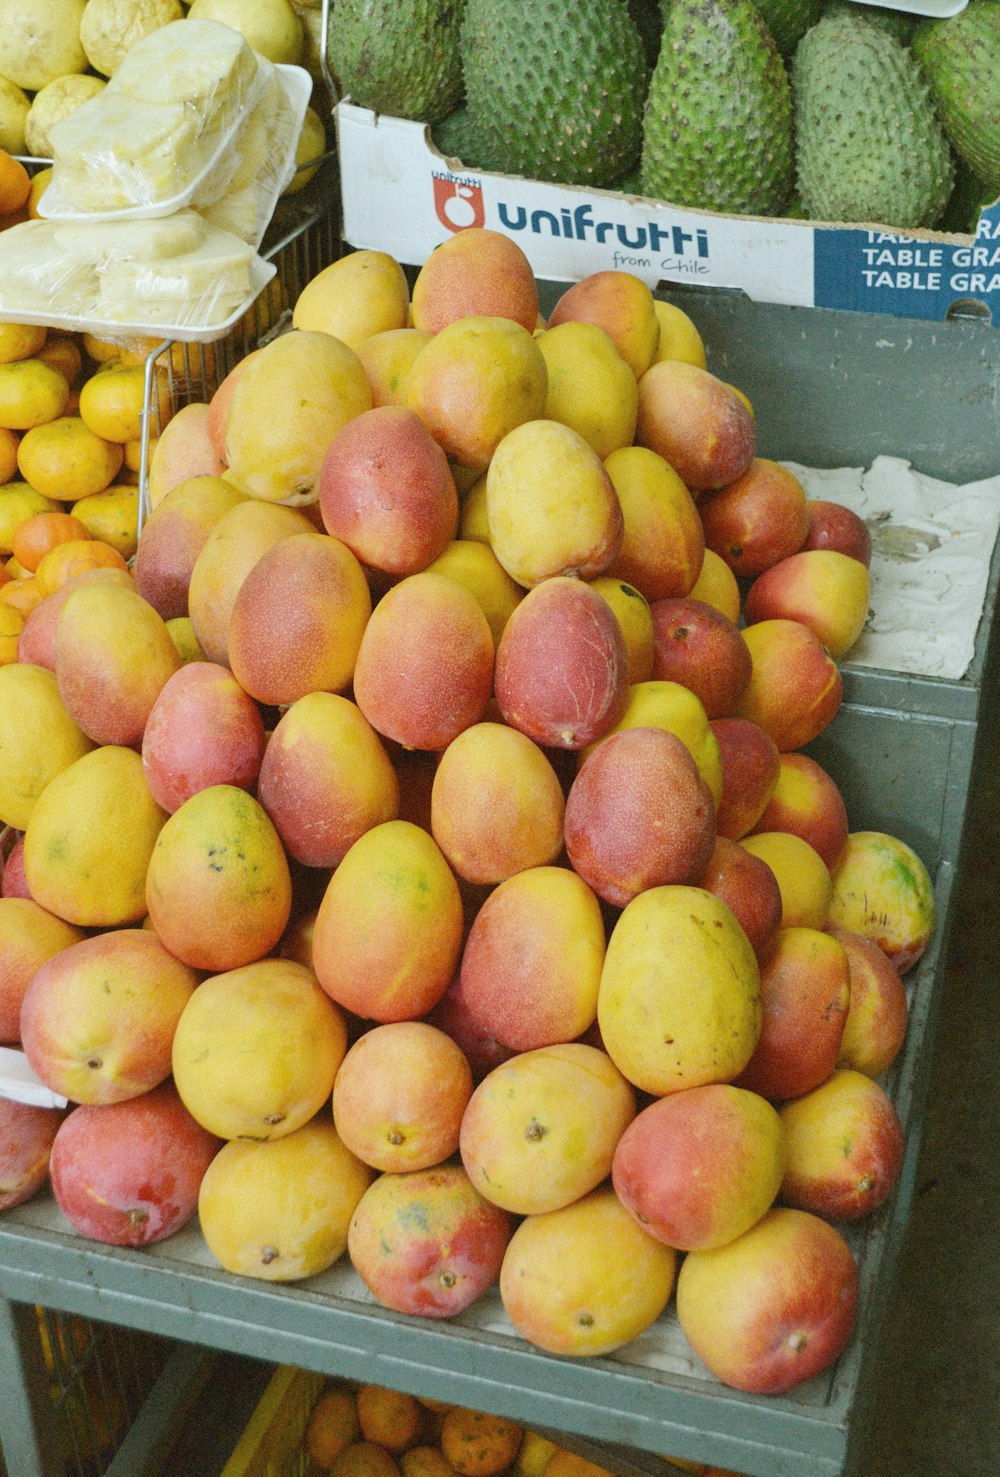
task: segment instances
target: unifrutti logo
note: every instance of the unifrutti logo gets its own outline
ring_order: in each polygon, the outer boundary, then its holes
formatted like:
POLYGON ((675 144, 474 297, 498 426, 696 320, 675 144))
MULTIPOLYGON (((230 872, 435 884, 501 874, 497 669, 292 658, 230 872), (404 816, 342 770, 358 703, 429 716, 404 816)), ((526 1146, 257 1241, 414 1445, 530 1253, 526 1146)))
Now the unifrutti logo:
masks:
POLYGON ((472 177, 435 172, 433 176, 434 205, 437 217, 448 230, 456 232, 473 227, 483 228, 485 218, 485 211, 481 183, 472 177))
POLYGON ((590 241, 610 252, 612 265, 621 269, 658 266, 663 270, 703 270, 709 256, 708 230, 702 227, 686 229, 679 223, 662 224, 648 217, 629 221, 598 218, 593 202, 585 200, 573 207, 561 206, 556 210, 539 208, 529 212, 524 206, 498 202, 498 217, 502 228, 515 233, 528 232, 537 235, 580 241, 590 241))
MULTIPOLYGON (((528 208, 523 204, 500 198, 496 203, 496 227, 514 236, 531 236, 591 243, 607 254, 610 265, 621 270, 657 269, 664 272, 706 274, 710 252, 708 229, 636 215, 617 219, 599 216, 600 205, 585 199, 574 205, 557 204, 555 208, 528 208)), ((435 212, 442 225, 451 232, 484 226, 486 213, 481 179, 437 170, 432 175, 435 212)))

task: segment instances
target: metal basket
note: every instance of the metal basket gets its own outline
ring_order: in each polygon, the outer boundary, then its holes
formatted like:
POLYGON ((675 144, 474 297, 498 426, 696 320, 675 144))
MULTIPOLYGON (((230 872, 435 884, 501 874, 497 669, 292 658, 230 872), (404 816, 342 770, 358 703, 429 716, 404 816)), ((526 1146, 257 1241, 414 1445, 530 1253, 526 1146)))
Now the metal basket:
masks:
POLYGON ((295 301, 307 282, 342 253, 336 165, 332 153, 327 153, 317 175, 304 190, 280 200, 263 243, 261 254, 278 269, 274 278, 225 337, 209 343, 164 340, 151 348, 145 362, 145 382, 139 469, 139 529, 149 510, 148 473, 153 444, 162 429, 161 406, 165 398, 171 415, 188 402, 207 402, 230 370, 250 351, 289 325, 295 301))

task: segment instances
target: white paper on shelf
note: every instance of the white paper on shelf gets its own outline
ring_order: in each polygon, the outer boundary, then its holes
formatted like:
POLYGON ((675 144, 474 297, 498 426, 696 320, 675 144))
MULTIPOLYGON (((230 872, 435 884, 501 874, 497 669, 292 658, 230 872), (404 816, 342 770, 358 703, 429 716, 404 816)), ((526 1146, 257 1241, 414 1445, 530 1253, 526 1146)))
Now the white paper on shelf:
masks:
POLYGON ((960 486, 926 476, 901 457, 878 456, 869 468, 813 469, 788 460, 782 463, 800 479, 810 499, 825 499, 845 505, 866 521, 872 536, 870 616, 864 632, 843 660, 852 665, 959 681, 970 664, 987 591, 992 554, 1000 526, 1000 475, 960 486))
POLYGON ((69 1100, 48 1088, 33 1071, 24 1052, 14 1047, 0 1047, 0 1096, 29 1105, 52 1108, 65 1108, 69 1100))

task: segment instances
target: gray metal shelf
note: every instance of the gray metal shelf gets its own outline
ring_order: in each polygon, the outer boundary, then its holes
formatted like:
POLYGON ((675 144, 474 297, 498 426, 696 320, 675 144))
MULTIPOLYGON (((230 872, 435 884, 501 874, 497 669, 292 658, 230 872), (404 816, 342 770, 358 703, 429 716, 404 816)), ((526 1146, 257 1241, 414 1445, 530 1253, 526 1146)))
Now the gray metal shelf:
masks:
MULTIPOLYGON (((839 1477, 855 1469, 863 1444, 870 1369, 909 1214, 947 944, 948 905, 956 872, 989 658, 997 580, 995 562, 974 665, 962 683, 929 682, 846 668, 846 705, 813 750, 843 790, 852 824, 884 828, 915 845, 935 874, 940 922, 932 948, 909 980, 910 1022, 906 1044, 888 1082, 907 1132, 907 1155, 901 1182, 890 1205, 849 1233, 861 1267, 862 1299, 856 1338, 832 1370, 783 1397, 750 1397, 724 1387, 698 1365, 669 1310, 650 1332, 609 1358, 573 1361, 534 1349, 513 1332, 494 1293, 446 1324, 394 1315, 374 1302, 346 1261, 307 1282, 281 1287, 228 1275, 216 1267, 194 1223, 158 1246, 132 1252, 89 1243, 74 1233, 45 1193, 0 1217, 0 1410, 14 1412, 16 1443, 29 1451, 28 1431, 44 1426, 46 1393, 18 1345, 19 1308, 34 1303, 156 1333, 185 1343, 401 1388, 627 1449, 706 1461, 759 1477, 839 1477)), ((763 430, 761 453, 829 465, 902 449, 921 470, 957 481, 1000 471, 1000 336, 974 325, 894 324, 884 319, 755 305, 728 294, 677 294, 704 332, 712 366, 750 394, 763 430)), ((12 1477, 51 1477, 38 1453, 9 1463, 12 1477)))

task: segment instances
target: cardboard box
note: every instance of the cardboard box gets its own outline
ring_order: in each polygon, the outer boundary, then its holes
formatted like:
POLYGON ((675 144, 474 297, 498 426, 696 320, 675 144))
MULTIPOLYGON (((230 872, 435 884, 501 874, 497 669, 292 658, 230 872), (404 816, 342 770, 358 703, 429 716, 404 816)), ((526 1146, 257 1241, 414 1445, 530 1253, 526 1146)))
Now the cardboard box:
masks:
POLYGON ((336 108, 345 240, 353 247, 384 250, 405 264, 418 265, 451 233, 474 225, 502 231, 522 245, 537 277, 568 282, 603 269, 628 270, 654 287, 661 283, 740 289, 754 301, 880 313, 906 318, 944 320, 953 313, 987 316, 1000 325, 1000 200, 981 213, 976 239, 926 231, 907 233, 780 219, 727 216, 603 190, 573 187, 465 169, 435 150, 427 124, 381 115, 342 101, 336 108))

